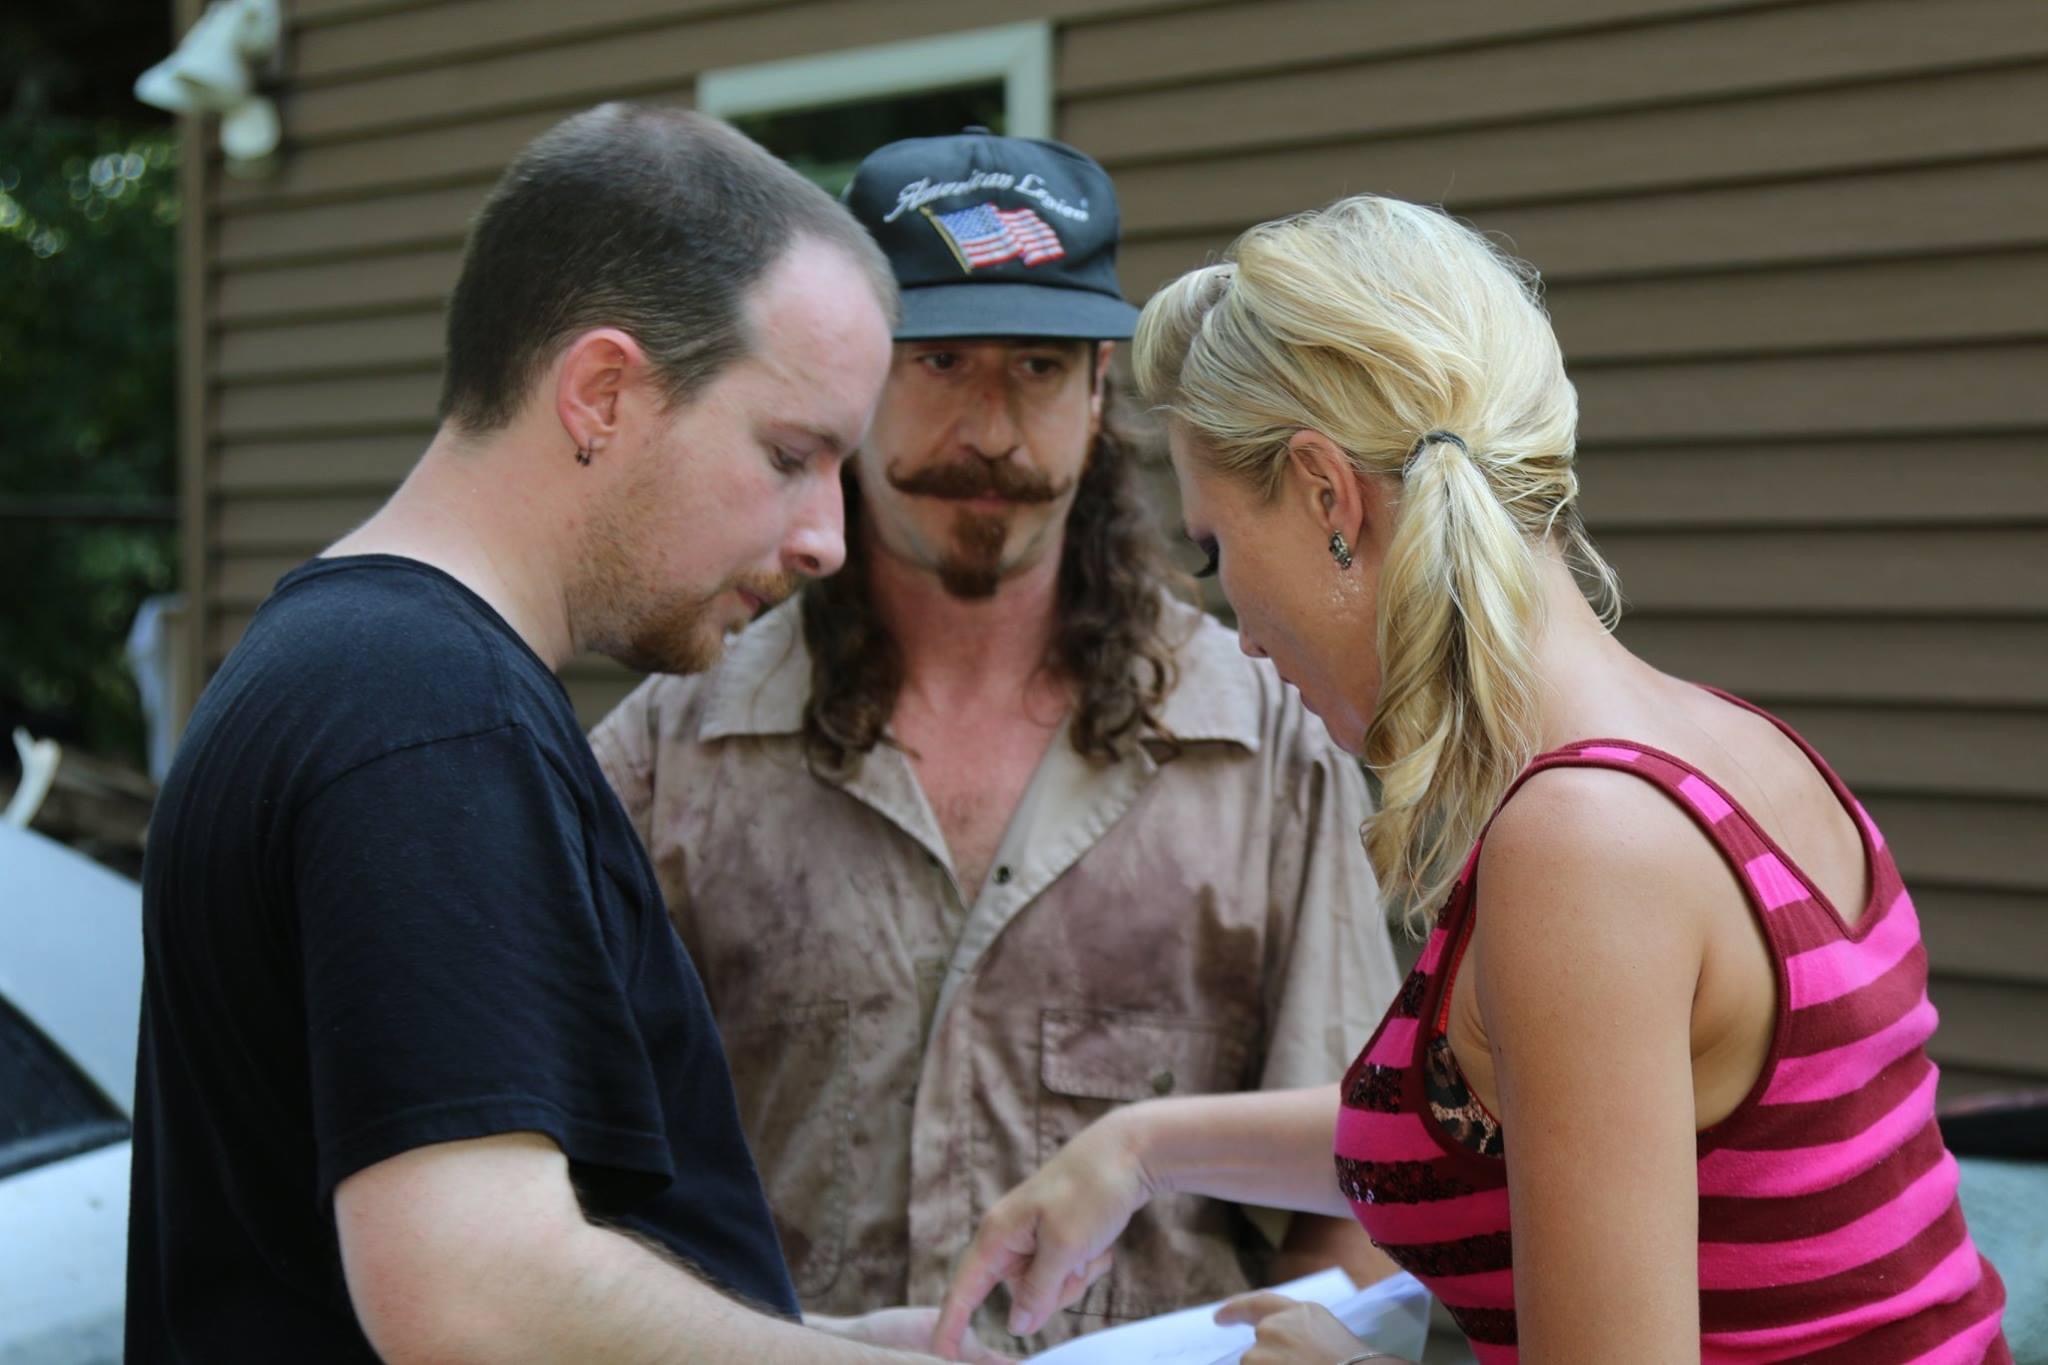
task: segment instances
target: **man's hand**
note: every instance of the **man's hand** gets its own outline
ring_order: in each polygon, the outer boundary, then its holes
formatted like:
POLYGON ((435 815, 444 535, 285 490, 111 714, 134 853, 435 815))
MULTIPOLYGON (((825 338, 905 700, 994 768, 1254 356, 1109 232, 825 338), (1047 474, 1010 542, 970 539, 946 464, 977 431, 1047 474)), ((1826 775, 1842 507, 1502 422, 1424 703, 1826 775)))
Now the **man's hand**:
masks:
POLYGON ((1009 1330, 1020 1337, 1038 1330, 1055 1312, 1076 1302, 1110 1267, 1110 1247, 1132 1217, 1155 1193, 1140 1158, 1128 1118, 1135 1108, 1112 1112, 1074 1138, 1040 1170, 1001 1199, 988 1213, 955 1273, 930 1348, 943 1358, 958 1360, 971 1315, 997 1284, 1008 1284, 1012 1302, 1009 1330))
MULTIPOLYGON (((868 1344, 923 1353, 929 1350, 937 1325, 939 1310, 931 1307, 893 1307, 853 1317, 835 1317, 808 1313, 803 1316, 806 1326, 868 1344)), ((958 1358, 976 1365, 1013 1365, 1013 1359, 986 1347, 969 1330, 961 1344, 963 1354, 958 1358)))
MULTIPOLYGON (((1303 1303, 1272 1292, 1262 1291, 1235 1297, 1217 1310, 1216 1321, 1220 1324, 1250 1324, 1257 1328, 1257 1340, 1242 1358, 1243 1365, 1337 1365, 1372 1347, 1345 1328, 1328 1309, 1318 1304, 1303 1303)), ((1387 1357, 1387 1365, 1402 1365, 1395 1358, 1387 1357)))

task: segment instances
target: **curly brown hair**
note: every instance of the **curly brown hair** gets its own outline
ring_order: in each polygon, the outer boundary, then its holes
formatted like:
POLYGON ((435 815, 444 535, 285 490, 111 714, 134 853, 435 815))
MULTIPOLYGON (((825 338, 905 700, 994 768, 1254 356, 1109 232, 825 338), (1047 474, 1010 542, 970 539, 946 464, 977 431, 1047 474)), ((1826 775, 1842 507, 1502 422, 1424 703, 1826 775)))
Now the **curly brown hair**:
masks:
MULTIPOLYGON (((1105 417, 1087 459, 1066 525, 1057 589, 1058 628, 1043 667, 1077 684, 1079 696, 1071 730, 1073 747, 1086 758, 1115 761, 1145 738, 1175 744, 1158 715, 1176 680, 1173 650, 1163 631, 1162 599, 1173 574, 1140 497, 1134 446, 1110 417, 1113 395, 1105 395, 1105 417)), ((877 616, 871 597, 859 494, 849 467, 845 477, 846 562, 840 573, 805 586, 799 608, 812 666, 811 693, 802 719, 806 753, 814 772, 843 777, 857 769, 863 757, 881 742, 903 681, 902 649, 877 616)))

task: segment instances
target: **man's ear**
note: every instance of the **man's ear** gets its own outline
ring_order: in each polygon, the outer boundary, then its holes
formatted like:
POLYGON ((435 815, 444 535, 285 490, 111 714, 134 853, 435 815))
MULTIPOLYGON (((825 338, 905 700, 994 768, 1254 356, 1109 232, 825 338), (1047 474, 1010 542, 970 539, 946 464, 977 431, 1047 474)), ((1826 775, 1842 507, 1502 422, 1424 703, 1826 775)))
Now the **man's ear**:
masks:
POLYGON ((1116 348, 1113 341, 1100 341, 1093 344, 1093 363, 1091 377, 1090 422, 1089 434, 1091 445, 1101 431, 1107 390, 1107 381, 1114 352, 1116 348))
POLYGON ((1368 517, 1367 496, 1363 476, 1346 452, 1327 436, 1310 428, 1295 432, 1288 442, 1290 477, 1283 482, 1283 495, 1303 499, 1306 513, 1323 534, 1340 533, 1350 545, 1357 546, 1365 542, 1368 517))
POLYGON ((564 432, 581 459, 598 454, 619 437, 625 417, 622 410, 630 391, 647 369, 648 361, 640 344, 627 333, 615 328, 598 328, 580 335, 566 348, 556 370, 555 411, 564 432))

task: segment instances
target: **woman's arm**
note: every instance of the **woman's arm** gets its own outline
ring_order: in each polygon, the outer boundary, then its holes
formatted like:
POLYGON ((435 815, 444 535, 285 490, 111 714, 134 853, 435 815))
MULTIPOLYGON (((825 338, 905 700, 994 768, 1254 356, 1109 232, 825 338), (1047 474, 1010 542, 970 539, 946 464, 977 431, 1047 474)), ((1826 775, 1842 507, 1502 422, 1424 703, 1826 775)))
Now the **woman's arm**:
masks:
POLYGON ((1351 1211, 1337 1184, 1333 1163, 1334 1133, 1339 1107, 1338 1088, 1335 1084, 1307 1089, 1208 1095, 1136 1104, 1102 1121, 1123 1118, 1151 1193, 1189 1193, 1223 1200, 1351 1220, 1351 1211))
POLYGON ((1513 1214, 1514 1295, 1521 1359, 1528 1365, 1595 1360, 1699 1360, 1697 1190, 1691 1019, 1702 959, 1707 906, 1729 886, 1714 854, 1687 817, 1639 780, 1612 772, 1574 769, 1545 772, 1527 783, 1492 826, 1481 861, 1473 950, 1475 996, 1492 1055, 1513 1214))
POLYGON ((934 1350, 955 1359, 970 1316, 997 1284, 1008 1284, 1013 1304, 1009 1330, 1023 1336, 1077 1298, 1108 1268, 1110 1247, 1135 1212, 1160 1193, 1177 1192, 1332 1216, 1350 1216, 1336 1183, 1331 1160, 1339 1094, 1335 1085, 1306 1090, 1251 1092, 1142 1102, 1114 1111, 1079 1134, 1041 1169, 998 1202, 985 1218, 953 1277, 934 1339, 934 1350))

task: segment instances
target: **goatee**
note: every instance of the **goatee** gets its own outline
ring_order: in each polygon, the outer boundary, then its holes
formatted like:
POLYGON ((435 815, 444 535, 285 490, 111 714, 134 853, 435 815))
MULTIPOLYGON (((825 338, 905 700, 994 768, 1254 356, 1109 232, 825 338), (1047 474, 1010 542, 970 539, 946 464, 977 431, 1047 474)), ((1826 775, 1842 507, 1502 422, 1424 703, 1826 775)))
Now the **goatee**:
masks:
POLYGON ((942 587, 953 597, 969 600, 987 599, 995 595, 1002 579, 1002 556, 1008 537, 1009 523, 1007 517, 963 511, 956 517, 950 550, 939 562, 938 571, 942 587))

